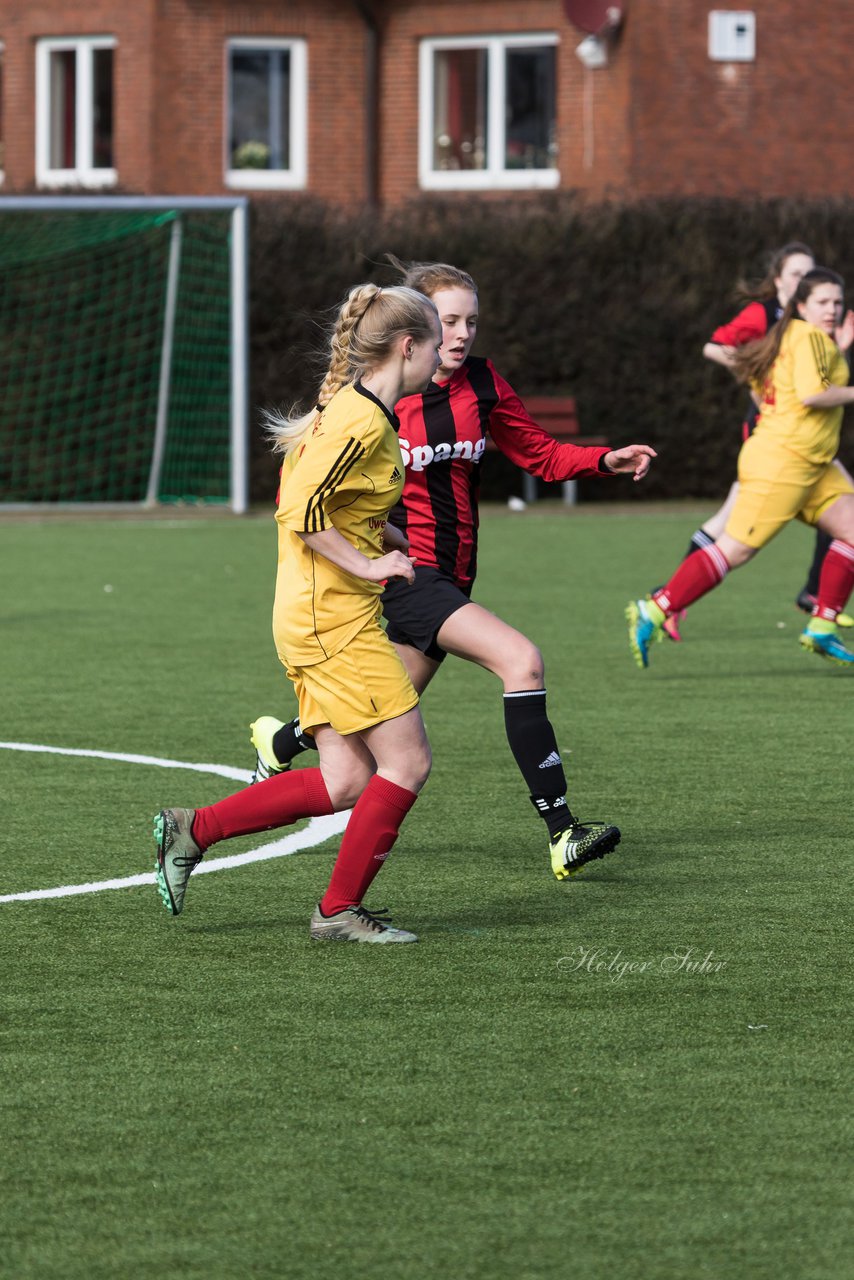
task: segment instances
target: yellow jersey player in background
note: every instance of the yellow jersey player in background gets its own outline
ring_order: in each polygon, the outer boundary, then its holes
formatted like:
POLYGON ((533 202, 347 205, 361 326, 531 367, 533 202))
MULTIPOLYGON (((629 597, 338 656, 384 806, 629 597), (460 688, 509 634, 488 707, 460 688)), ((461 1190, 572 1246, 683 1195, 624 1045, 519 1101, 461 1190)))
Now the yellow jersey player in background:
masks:
POLYGON ((844 405, 854 403, 847 362, 833 339, 842 317, 844 281, 834 272, 820 266, 804 274, 778 321, 764 338, 741 348, 735 355, 736 374, 755 387, 762 401, 757 425, 740 450, 738 468, 739 491, 724 532, 716 542, 688 556, 667 584, 647 599, 630 602, 626 610, 631 648, 640 667, 647 667, 650 644, 657 638, 667 617, 683 609, 720 584, 730 569, 744 565, 794 517, 825 532, 833 539, 821 569, 816 604, 800 642, 805 649, 843 665, 854 665, 854 655, 837 636, 836 616, 844 610, 854 585, 854 483, 836 459, 844 405))
POLYGON ((182 911, 188 878, 206 850, 219 840, 287 825, 299 819, 353 808, 328 887, 310 920, 313 939, 382 943, 415 942, 416 936, 367 911, 361 904, 429 774, 431 757, 415 689, 379 622, 381 583, 390 578, 415 576, 401 537, 385 527, 388 513, 400 495, 404 475, 393 408, 400 398, 426 388, 438 366, 441 329, 434 303, 413 289, 364 285, 352 290, 339 312, 330 343, 330 364, 318 396, 318 409, 293 420, 272 414, 268 422, 277 447, 285 455, 277 514, 279 549, 274 625, 277 650, 297 693, 301 723, 313 733, 319 752, 319 767, 279 775, 201 809, 164 809, 155 820, 158 884, 164 905, 175 915, 182 911))

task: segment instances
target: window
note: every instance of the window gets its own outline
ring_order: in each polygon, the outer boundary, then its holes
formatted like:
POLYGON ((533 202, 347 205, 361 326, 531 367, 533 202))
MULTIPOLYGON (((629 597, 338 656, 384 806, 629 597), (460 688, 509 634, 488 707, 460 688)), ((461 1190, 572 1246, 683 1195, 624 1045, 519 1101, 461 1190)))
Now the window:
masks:
POLYGON ((114 104, 114 50, 117 42, 109 36, 39 40, 36 52, 36 177, 39 184, 51 186, 65 185, 106 186, 117 182, 113 148, 114 104))
POLYGON ((227 74, 226 181, 234 187, 300 188, 306 184, 307 86, 307 59, 305 41, 245 39, 229 42, 227 74))
POLYGON ((419 169, 422 188, 554 187, 558 184, 556 133, 556 35, 541 35, 423 40, 420 52, 420 118, 419 169))

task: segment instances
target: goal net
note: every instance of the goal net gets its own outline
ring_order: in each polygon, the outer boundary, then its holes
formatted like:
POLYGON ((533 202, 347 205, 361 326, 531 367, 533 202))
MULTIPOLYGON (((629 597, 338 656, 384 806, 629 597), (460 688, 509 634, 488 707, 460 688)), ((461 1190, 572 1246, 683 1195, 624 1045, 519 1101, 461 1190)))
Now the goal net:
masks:
POLYGON ((66 197, 0 198, 0 503, 8 506, 43 504, 144 504, 184 502, 230 503, 236 512, 246 509, 246 205, 244 200, 66 197))

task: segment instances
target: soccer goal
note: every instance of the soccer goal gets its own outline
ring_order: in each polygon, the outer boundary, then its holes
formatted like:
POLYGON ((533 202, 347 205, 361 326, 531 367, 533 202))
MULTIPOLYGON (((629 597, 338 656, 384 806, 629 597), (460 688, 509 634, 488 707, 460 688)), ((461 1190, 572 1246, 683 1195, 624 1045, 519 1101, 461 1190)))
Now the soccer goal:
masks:
POLYGON ((49 197, 0 197, 0 508, 74 504, 112 505, 190 502, 228 503, 236 513, 247 508, 247 203, 245 198, 49 197))

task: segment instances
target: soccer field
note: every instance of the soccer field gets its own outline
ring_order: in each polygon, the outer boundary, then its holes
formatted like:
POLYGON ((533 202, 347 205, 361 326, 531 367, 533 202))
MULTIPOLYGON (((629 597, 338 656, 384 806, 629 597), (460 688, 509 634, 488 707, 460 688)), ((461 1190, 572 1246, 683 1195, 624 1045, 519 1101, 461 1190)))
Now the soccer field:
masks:
POLYGON ((337 838, 288 853, 267 848, 282 832, 235 840, 210 855, 263 854, 192 878, 183 916, 169 918, 154 889, 151 817, 163 805, 199 806, 229 794, 252 764, 247 725, 257 714, 295 709, 270 633, 276 540, 269 516, 59 517, 0 521, 4 703, 2 738, 3 1137, 0 1275, 15 1280, 390 1277, 400 1280, 840 1280, 850 1275, 850 950, 848 922, 851 676, 800 650, 794 598, 812 552, 812 535, 795 526, 687 616, 683 644, 656 645, 645 673, 630 658, 622 608, 670 573, 704 510, 540 506, 521 514, 485 512, 477 599, 534 638, 545 652, 550 711, 565 758, 575 810, 622 826, 620 850, 563 885, 551 877, 544 833, 505 744, 499 682, 451 658, 423 700, 435 769, 369 899, 422 937, 417 947, 322 946, 308 941, 308 918, 329 874, 337 838), (26 752, 21 743, 104 755, 26 752), (69 886, 91 886, 62 896, 19 896, 69 886), (232 769, 231 777, 190 767, 207 763, 232 769))

